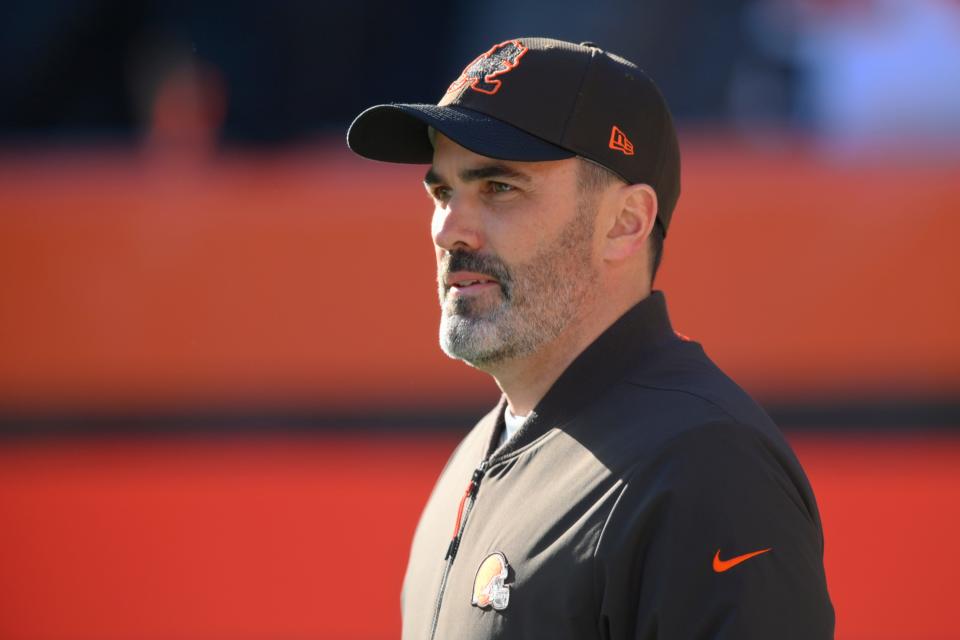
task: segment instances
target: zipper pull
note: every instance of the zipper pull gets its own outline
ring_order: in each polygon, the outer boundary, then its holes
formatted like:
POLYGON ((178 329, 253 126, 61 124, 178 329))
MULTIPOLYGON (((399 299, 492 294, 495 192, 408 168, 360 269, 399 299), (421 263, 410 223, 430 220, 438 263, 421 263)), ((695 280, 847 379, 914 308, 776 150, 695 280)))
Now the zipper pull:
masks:
POLYGON ((485 473, 487 466, 487 462, 485 459, 473 473, 470 481, 465 492, 460 501, 452 537, 445 556, 445 560, 452 560, 456 555, 462 533, 461 528, 463 515, 466 503, 468 499, 473 500, 476 496, 481 481, 485 473))
POLYGON ((479 485, 485 473, 486 467, 486 462, 483 462, 478 468, 474 470, 469 486, 471 490, 469 495, 474 498, 479 488, 479 485))

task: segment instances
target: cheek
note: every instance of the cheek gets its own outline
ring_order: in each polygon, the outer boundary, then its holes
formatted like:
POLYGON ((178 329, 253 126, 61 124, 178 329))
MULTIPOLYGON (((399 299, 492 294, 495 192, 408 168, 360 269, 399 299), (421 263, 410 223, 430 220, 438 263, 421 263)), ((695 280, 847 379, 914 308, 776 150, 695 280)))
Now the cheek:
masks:
POLYGON ((556 202, 549 206, 541 207, 520 218, 516 219, 514 224, 497 229, 498 246, 501 250, 504 257, 509 257, 514 262, 524 263, 544 253, 557 250, 558 245, 562 245, 566 251, 575 248, 567 246, 576 212, 568 210, 571 204, 567 202, 556 202))
POLYGON ((439 233, 442 229, 444 221, 444 213, 440 208, 435 208, 432 215, 430 228, 431 232, 431 237, 435 244, 439 233))
POLYGON ((513 261, 523 261, 528 255, 533 255, 550 235, 549 225, 550 221, 540 208, 528 207, 516 207, 508 210, 504 209, 493 213, 485 218, 485 237, 490 250, 504 258, 513 261))

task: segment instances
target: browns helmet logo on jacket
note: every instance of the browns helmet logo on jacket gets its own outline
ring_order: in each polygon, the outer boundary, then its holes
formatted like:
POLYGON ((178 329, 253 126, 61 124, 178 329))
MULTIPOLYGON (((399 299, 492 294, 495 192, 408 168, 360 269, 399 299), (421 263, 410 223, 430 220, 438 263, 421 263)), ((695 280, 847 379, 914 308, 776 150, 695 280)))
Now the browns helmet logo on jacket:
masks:
POLYGON ((518 65, 521 58, 529 49, 518 40, 509 40, 496 45, 476 58, 465 68, 461 74, 447 89, 444 100, 461 90, 466 85, 471 89, 483 93, 493 95, 500 89, 502 82, 498 77, 512 70, 518 65))
POLYGON ((496 610, 502 610, 506 608, 509 602, 510 592, 510 587, 504 584, 509 575, 509 566, 503 553, 495 552, 485 558, 478 569, 475 579, 471 604, 482 608, 491 607, 496 610))

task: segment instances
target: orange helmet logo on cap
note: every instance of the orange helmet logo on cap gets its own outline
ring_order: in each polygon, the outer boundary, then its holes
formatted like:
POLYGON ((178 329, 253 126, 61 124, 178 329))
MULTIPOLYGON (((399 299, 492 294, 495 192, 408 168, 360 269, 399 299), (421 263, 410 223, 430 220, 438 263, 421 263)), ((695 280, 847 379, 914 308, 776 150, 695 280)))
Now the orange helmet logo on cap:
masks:
POLYGON ((444 100, 461 90, 466 84, 473 90, 487 94, 495 94, 501 87, 502 81, 497 78, 518 66, 520 59, 529 49, 518 40, 510 40, 496 45, 476 58, 465 68, 461 74, 447 89, 444 100))

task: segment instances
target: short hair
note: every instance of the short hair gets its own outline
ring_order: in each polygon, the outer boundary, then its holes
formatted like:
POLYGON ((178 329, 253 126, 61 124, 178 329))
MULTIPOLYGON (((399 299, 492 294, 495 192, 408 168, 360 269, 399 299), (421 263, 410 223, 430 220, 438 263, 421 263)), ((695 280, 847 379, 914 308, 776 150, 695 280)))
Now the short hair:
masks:
MULTIPOLYGON (((627 184, 626 180, 606 167, 578 156, 579 163, 578 172, 578 189, 581 194, 593 194, 608 186, 617 182, 627 184)), ((649 243, 651 283, 652 284, 661 263, 665 233, 661 223, 658 218, 648 237, 649 243)))

